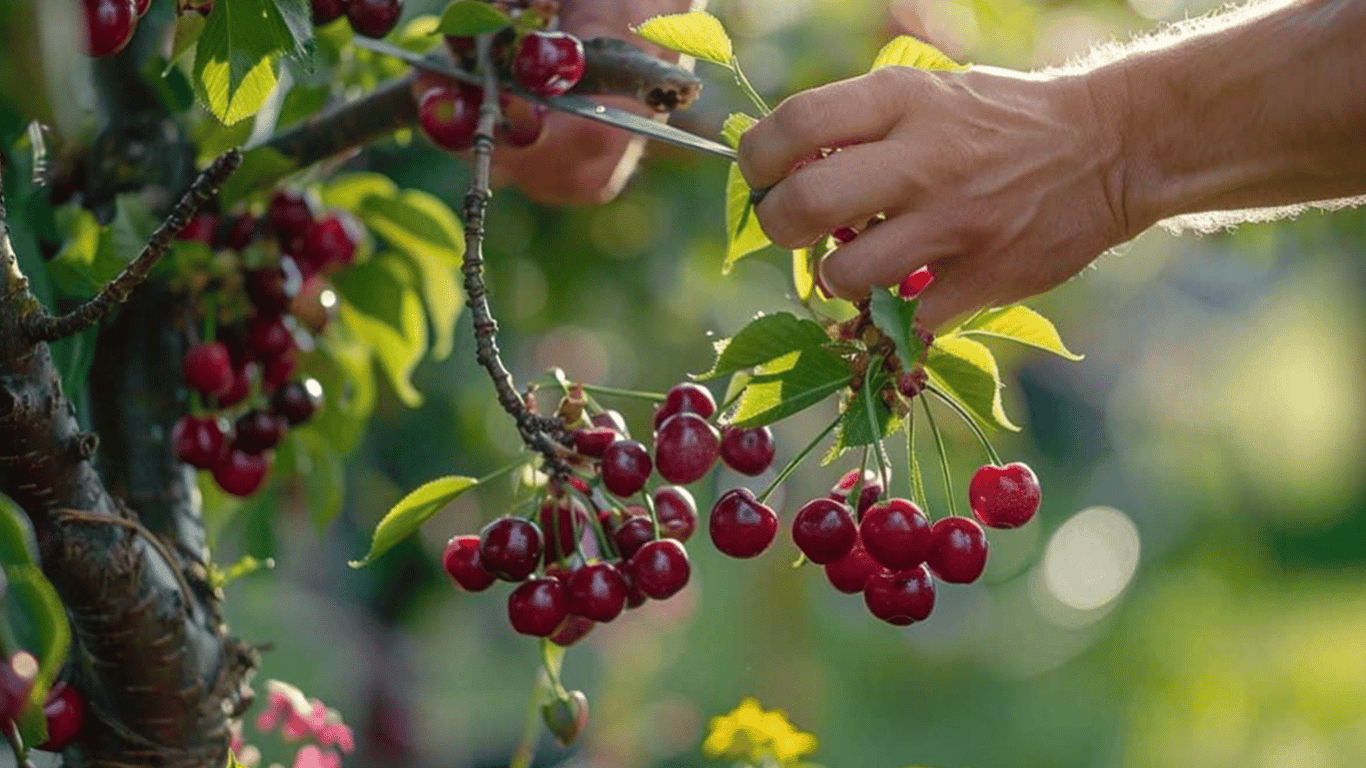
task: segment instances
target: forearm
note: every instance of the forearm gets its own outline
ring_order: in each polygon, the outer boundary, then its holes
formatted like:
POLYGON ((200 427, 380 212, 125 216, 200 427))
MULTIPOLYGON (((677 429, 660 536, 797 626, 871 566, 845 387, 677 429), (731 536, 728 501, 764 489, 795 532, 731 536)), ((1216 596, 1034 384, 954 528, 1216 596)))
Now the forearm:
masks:
POLYGON ((1134 55, 1091 72, 1095 93, 1120 94, 1107 102, 1120 116, 1125 206, 1134 233, 1161 219, 1187 213, 1268 207, 1366 194, 1366 14, 1366 0, 1309 0, 1286 6, 1253 21, 1210 34, 1198 35, 1166 48, 1134 55))

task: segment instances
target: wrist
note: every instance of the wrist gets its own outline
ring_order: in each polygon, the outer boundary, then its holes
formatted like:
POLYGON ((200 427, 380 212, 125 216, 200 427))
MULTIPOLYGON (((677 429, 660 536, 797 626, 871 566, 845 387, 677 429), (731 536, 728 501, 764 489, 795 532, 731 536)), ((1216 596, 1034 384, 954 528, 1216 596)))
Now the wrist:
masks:
MULTIPOLYGON (((1103 169, 1105 186, 1118 222, 1121 242, 1131 239, 1170 214, 1172 202, 1162 197, 1169 188, 1162 181, 1159 167, 1150 148, 1145 141, 1147 134, 1140 129, 1144 122, 1160 118, 1148 113, 1147 105, 1139 101, 1139 92, 1133 81, 1135 74, 1125 60, 1084 73, 1077 77, 1089 95, 1094 113, 1094 149, 1103 169)), ((1174 119, 1168 116, 1159 119, 1174 119)))

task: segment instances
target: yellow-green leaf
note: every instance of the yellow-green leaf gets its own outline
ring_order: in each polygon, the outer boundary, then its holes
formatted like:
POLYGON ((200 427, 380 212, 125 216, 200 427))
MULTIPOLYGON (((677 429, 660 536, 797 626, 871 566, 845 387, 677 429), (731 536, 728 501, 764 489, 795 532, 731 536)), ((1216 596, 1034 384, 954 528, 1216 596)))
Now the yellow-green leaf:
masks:
POLYGON ((477 485, 479 481, 473 478, 462 476, 449 476, 425 483, 407 495, 391 509, 376 527, 369 553, 362 560, 350 562, 351 567, 358 568, 368 564, 418 529, 425 522, 456 498, 477 485))
POLYGON ((663 47, 726 67, 732 67, 733 50, 731 42, 720 21, 709 13, 699 11, 689 13, 666 15, 651 18, 632 30, 643 38, 663 47))
POLYGON ((428 343, 426 322, 421 301, 414 287, 406 264, 393 256, 382 256, 366 263, 352 267, 337 276, 334 283, 343 299, 339 307, 338 317, 342 324, 368 345, 387 376, 400 400, 409 407, 416 407, 422 403, 422 396, 411 383, 411 374, 422 358, 428 343))
POLYGON ((444 34, 458 36, 473 36, 495 32, 511 24, 511 19, 503 12, 488 3, 477 0, 458 0, 446 8, 441 17, 438 29, 444 34))
POLYGON ((722 273, 727 274, 735 263, 741 259, 767 246, 770 242, 760 227, 750 201, 751 191, 740 172, 737 164, 732 163, 729 170, 726 189, 726 223, 728 239, 727 251, 722 267, 722 273))
POLYGON ((738 148, 738 143, 741 135, 756 123, 757 119, 745 113, 737 112, 729 114, 723 123, 721 134, 726 142, 733 148, 738 148))
POLYGON ((1023 305, 1017 304, 1011 306, 988 310, 971 318, 949 335, 981 335, 1008 339, 1044 350, 1074 361, 1083 359, 1083 355, 1076 354, 1066 347, 1053 323, 1037 312, 1023 305))
POLYGON ((1002 386, 998 367, 991 351, 979 342, 959 335, 937 338, 930 348, 925 367, 931 382, 962 405, 984 424, 996 426, 1012 431, 1021 429, 1008 419, 1003 408, 1000 394, 1002 386))
POLYGON ((952 60, 933 46, 913 37, 903 35, 892 40, 881 49, 875 58, 869 71, 889 66, 906 66, 929 70, 963 71, 968 67, 952 60))
POLYGON ((810 298, 814 288, 815 266, 813 260, 811 249, 797 249, 792 252, 792 274, 794 287, 798 300, 804 302, 810 298))

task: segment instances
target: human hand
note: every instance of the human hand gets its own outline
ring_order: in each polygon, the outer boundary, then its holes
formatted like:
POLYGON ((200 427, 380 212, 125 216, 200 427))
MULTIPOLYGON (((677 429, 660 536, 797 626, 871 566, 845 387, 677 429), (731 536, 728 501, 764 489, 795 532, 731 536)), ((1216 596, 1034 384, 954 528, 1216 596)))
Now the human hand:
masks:
POLYGON ((1123 165, 1114 96, 1094 92, 1084 76, 1044 80, 1006 71, 929 72, 903 67, 890 67, 791 96, 740 138, 739 167, 752 189, 772 188, 756 209, 757 220, 773 242, 788 249, 809 246, 838 226, 863 230, 856 239, 835 249, 820 264, 822 280, 836 295, 854 300, 867 294, 871 286, 894 286, 916 268, 928 265, 936 280, 921 295, 920 319, 930 329, 973 309, 1010 303, 1046 291, 1078 272, 1106 249, 1137 234, 1124 210, 1123 165), (817 149, 843 147, 827 157, 793 168, 817 149), (865 223, 881 212, 887 220, 864 230, 865 223))

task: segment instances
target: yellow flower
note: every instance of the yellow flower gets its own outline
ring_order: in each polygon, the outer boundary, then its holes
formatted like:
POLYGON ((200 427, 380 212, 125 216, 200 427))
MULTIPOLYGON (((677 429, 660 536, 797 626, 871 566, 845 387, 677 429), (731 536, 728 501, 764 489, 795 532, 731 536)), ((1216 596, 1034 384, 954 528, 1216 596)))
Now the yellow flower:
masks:
POLYGON ((794 727, 782 710, 764 711, 756 699, 747 696, 729 713, 711 718, 708 734, 702 746, 705 754, 710 757, 746 758, 755 763, 766 757, 771 757, 783 766, 796 763, 802 756, 813 752, 819 747, 816 737, 794 727))

